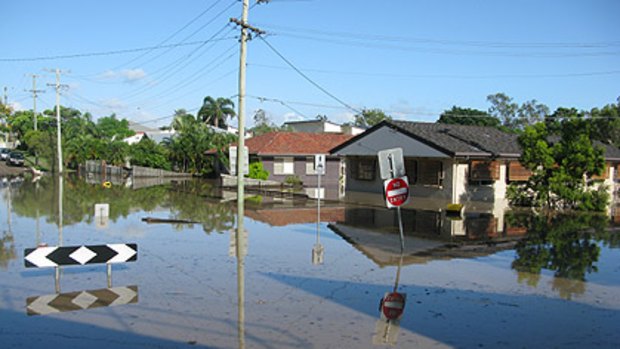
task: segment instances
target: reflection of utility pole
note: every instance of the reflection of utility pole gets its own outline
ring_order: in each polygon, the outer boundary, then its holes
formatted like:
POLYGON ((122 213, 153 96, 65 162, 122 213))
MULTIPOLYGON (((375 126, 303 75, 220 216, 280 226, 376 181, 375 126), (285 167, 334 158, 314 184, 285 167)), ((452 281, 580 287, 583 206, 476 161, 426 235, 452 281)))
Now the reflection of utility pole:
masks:
MULTIPOLYGON (((63 177, 59 173, 58 178, 58 246, 61 247, 63 246, 63 190, 64 192, 63 183, 63 177)), ((60 267, 55 267, 55 276, 56 292, 60 294, 60 274, 61 270, 60 267)))

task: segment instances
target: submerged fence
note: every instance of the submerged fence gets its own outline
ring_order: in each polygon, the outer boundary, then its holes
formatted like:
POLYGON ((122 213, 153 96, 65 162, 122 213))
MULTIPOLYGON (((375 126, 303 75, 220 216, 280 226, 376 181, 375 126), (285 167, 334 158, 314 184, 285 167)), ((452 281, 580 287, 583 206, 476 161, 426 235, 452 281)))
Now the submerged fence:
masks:
POLYGON ((126 167, 107 165, 105 161, 100 161, 88 160, 83 166, 79 166, 83 168, 85 174, 95 174, 104 179, 121 178, 126 178, 131 176, 132 178, 155 177, 159 178, 164 177, 191 177, 192 175, 188 173, 182 173, 138 166, 126 167))

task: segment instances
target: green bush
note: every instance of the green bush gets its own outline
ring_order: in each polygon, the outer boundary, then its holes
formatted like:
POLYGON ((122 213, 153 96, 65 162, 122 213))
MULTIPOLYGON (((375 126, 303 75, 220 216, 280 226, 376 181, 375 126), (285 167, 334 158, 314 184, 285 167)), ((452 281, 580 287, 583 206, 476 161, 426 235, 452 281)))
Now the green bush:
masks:
POLYGON ((303 183, 299 177, 295 175, 291 176, 287 176, 285 179, 285 183, 294 186, 299 186, 303 185, 303 183))
POLYGON ((248 177, 250 178, 262 180, 266 180, 269 178, 269 174, 271 174, 266 170, 264 169, 263 164, 262 162, 254 162, 249 164, 249 172, 248 177))

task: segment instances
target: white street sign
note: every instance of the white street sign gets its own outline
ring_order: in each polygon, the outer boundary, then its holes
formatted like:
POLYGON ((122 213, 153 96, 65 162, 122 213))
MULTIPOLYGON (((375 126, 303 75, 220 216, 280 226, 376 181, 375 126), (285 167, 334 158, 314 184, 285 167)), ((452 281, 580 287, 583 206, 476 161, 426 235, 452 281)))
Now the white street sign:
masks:
POLYGON ((383 150, 378 152, 378 156, 380 172, 380 177, 384 180, 394 178, 402 177, 406 175, 405 167, 404 162, 403 152, 402 148, 394 148, 383 150))
MULTIPOLYGON (((229 149, 230 171, 231 175, 235 176, 237 171, 237 146, 230 146, 229 149)), ((244 146, 244 162, 243 167, 244 171, 244 175, 248 175, 249 173, 249 151, 247 146, 244 146)))
POLYGON ((326 158, 324 154, 316 154, 315 157, 314 167, 317 174, 321 175, 325 175, 326 163, 326 158))

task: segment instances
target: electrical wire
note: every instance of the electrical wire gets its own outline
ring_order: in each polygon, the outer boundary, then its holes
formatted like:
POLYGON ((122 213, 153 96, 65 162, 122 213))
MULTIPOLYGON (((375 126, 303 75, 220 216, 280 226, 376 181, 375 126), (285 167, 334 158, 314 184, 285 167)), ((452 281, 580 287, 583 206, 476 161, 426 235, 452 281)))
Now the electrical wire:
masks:
POLYGON ((279 57, 301 76, 310 83, 318 89, 330 97, 350 110, 360 114, 359 110, 351 106, 337 97, 315 82, 311 79, 299 69, 270 44, 264 37, 259 35, 258 37, 279 57))
MULTIPOLYGON (((525 79, 534 78, 565 78, 580 77, 599 76, 616 75, 620 74, 620 70, 585 72, 550 74, 508 74, 486 75, 461 75, 439 74, 417 74, 395 73, 389 73, 379 72, 375 73, 369 72, 343 71, 319 69, 300 68, 301 71, 328 74, 335 74, 359 76, 377 77, 400 78, 439 79, 462 79, 466 80, 506 78, 521 78, 525 79)), ((249 63, 248 65, 265 68, 283 70, 291 70, 288 67, 254 63, 249 63)))

